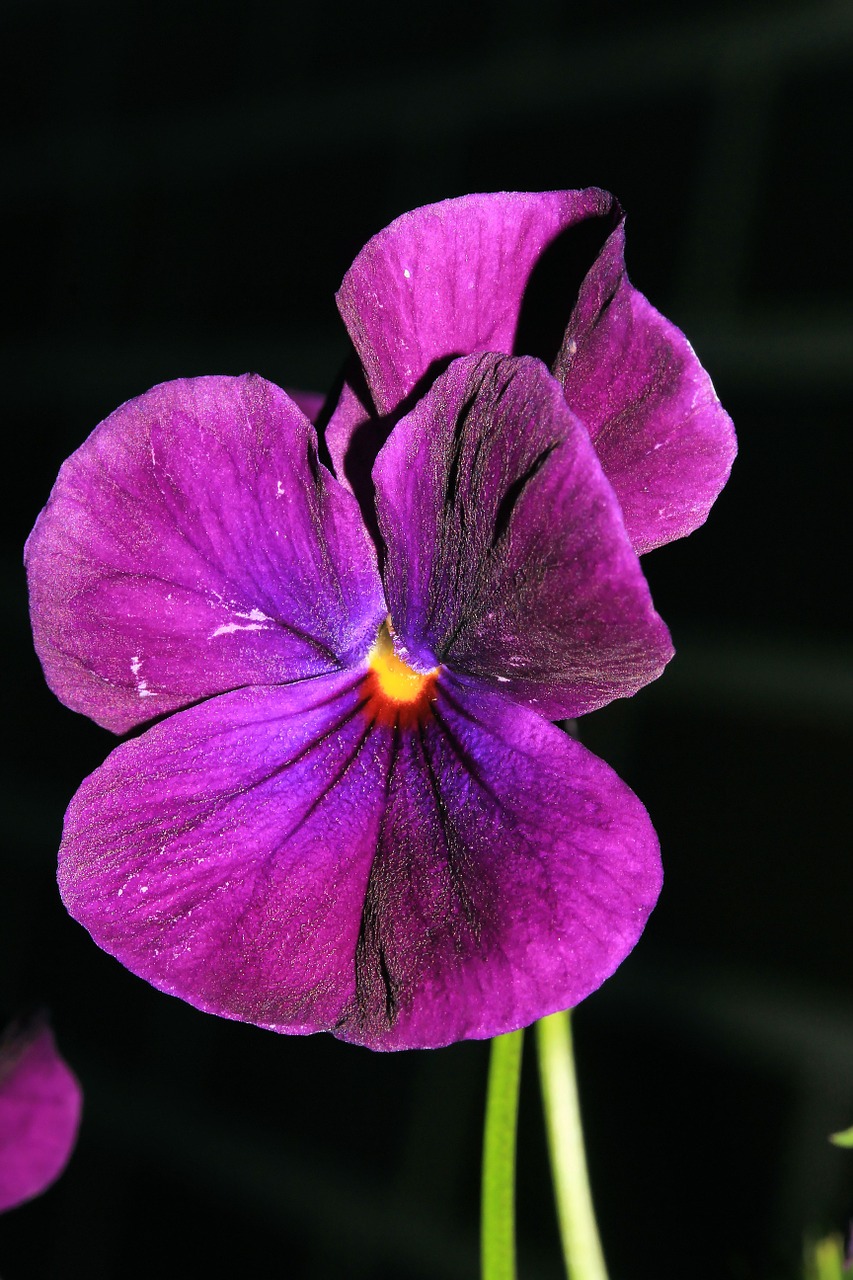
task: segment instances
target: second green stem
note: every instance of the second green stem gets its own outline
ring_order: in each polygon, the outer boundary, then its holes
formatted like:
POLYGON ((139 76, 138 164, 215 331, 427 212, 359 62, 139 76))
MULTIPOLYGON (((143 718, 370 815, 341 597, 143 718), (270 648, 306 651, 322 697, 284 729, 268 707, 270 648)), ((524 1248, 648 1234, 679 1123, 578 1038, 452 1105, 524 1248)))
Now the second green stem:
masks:
POLYGON ((567 1274, 571 1280, 608 1280, 592 1202, 586 1162, 573 1053, 569 1014, 563 1011, 544 1018, 536 1024, 537 1047, 550 1159, 560 1233, 567 1274))

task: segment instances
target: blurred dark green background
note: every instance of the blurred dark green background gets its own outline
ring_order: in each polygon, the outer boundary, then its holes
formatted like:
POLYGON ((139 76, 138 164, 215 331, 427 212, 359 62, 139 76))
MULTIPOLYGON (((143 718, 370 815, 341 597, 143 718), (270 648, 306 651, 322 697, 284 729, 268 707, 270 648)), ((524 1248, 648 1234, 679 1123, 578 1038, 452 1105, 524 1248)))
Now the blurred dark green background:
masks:
MULTIPOLYGON (((489 7, 304 4, 7 0, 0 17, 5 459, 3 574, 6 789, 0 901, 0 1005, 5 1016, 42 1003, 87 1092, 82 1139, 66 1177, 42 1199, 0 1218, 2 1280, 198 1280, 221 1276, 460 1280, 476 1276, 477 1182, 486 1046, 378 1057, 327 1038, 287 1039, 208 1017, 153 991, 99 951, 61 909, 53 878, 63 812, 77 784, 111 749, 110 736, 59 706, 45 687, 28 638, 20 548, 63 460, 117 404, 172 376, 255 370, 286 386, 326 389, 347 351, 332 294, 363 241, 405 209, 465 191, 604 185, 628 208, 628 266, 635 283, 688 333, 738 426, 742 457, 707 527, 644 562, 680 653, 660 684, 589 719, 581 733, 639 791, 661 834, 668 883, 640 947, 575 1019, 595 1191, 613 1280, 783 1280, 796 1274, 802 1229, 843 1229, 853 1210, 853 1155, 830 1148, 825 1134, 853 1122, 853 863, 850 834, 851 673, 848 442, 853 369, 850 127, 853 74, 853 5, 825 0, 617 4, 498 0, 489 7)), ((522 1104, 520 1222, 523 1280, 560 1276, 532 1058, 522 1104)))

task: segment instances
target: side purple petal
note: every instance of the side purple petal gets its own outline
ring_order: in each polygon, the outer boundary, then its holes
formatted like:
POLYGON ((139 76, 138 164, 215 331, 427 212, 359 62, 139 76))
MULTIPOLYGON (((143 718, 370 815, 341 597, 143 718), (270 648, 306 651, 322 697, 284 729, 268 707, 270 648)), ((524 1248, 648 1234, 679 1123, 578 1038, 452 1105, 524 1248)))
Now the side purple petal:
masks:
POLYGON ((82 1093, 76 1078, 58 1052, 52 1033, 42 1025, 33 1032, 23 1032, 0 1043, 0 1212, 13 1208, 45 1191, 65 1169, 75 1144, 82 1108, 82 1093))
POLYGON ((59 888, 70 914, 88 929, 97 944, 156 987, 211 1013, 297 1034, 334 1028, 356 993, 354 963, 364 899, 384 804, 389 748, 387 738, 371 736, 369 721, 361 711, 360 677, 349 673, 319 677, 286 687, 235 691, 178 713, 115 749, 101 768, 86 780, 69 806, 59 858, 59 888))
MULTIPOLYGON (((582 221, 609 214, 613 197, 595 187, 588 190, 470 195, 419 208, 400 217, 368 242, 348 270, 337 296, 338 307, 363 366, 378 414, 391 412, 435 365, 453 357, 483 351, 513 353, 521 303, 535 265, 560 233, 582 221)), ((566 299, 566 316, 574 300, 566 299)))
POLYGON ((357 1000, 337 1034, 375 1049, 434 1047, 465 1038, 491 1038, 578 1003, 612 973, 634 946, 660 891, 661 871, 657 839, 644 807, 606 764, 535 714, 445 676, 441 677, 434 715, 421 729, 399 737, 388 789, 388 804, 368 885, 357 959, 357 1000))
POLYGON ((49 684, 66 704, 118 732, 215 693, 255 683, 273 684, 336 670, 369 647, 384 610, 373 548, 353 498, 317 461, 315 430, 283 391, 255 375, 182 380, 161 385, 111 414, 65 465, 25 548, 35 641, 49 684))
POLYGON ((384 571, 387 600, 402 657, 421 670, 444 662, 455 672, 479 678, 551 719, 581 715, 619 696, 627 696, 658 676, 673 653, 668 632, 653 608, 645 579, 625 531, 619 506, 582 425, 565 404, 559 384, 538 360, 484 355, 455 361, 411 412, 397 424, 374 467, 379 525, 388 550, 384 571))
POLYGON ((630 283, 624 270, 624 218, 610 237, 582 285, 555 368, 569 404, 588 428, 604 469, 620 501, 634 547, 640 554, 687 534, 702 524, 728 477, 737 450, 733 426, 719 402, 711 382, 684 335, 654 309, 630 283))

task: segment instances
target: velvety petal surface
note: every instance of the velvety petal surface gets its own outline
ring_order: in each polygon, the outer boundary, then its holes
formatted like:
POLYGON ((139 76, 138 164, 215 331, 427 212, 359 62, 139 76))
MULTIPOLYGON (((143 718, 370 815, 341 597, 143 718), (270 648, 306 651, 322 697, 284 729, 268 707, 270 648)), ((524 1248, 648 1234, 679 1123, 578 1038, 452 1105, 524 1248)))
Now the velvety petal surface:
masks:
MULTIPOLYGON (((438 362, 481 351, 513 353, 522 300, 537 262, 562 231, 588 219, 606 216, 613 206, 612 197, 598 188, 537 193, 473 194, 420 208, 401 216, 367 243, 345 276, 337 297, 338 307, 363 366, 378 414, 390 413, 438 362)), ((574 302, 566 299, 566 319, 574 302)))
POLYGON ((621 503, 630 537, 639 554, 689 533, 703 522, 727 479, 737 450, 733 425, 720 404, 712 384, 683 333, 658 313, 630 283, 624 268, 624 219, 613 232, 583 283, 555 368, 569 404, 588 428, 605 471, 621 503))
POLYGON ((361 711, 360 682, 351 673, 320 677, 286 687, 238 690, 178 713, 117 748, 80 789, 69 807, 59 859, 59 888, 68 911, 88 929, 97 944, 150 983, 206 1011, 294 1033, 333 1029, 355 997, 355 958, 363 904, 383 810, 390 746, 387 736, 371 735, 369 721, 361 711))
POLYGON ((314 428, 282 390, 254 375, 181 380, 160 386, 113 412, 64 466, 26 548, 35 641, 49 684, 65 703, 117 732, 217 692, 257 683, 277 683, 340 669, 369 647, 384 610, 373 549, 353 498, 317 461, 314 428))
POLYGON ((398 734, 388 786, 388 801, 367 889, 356 962, 357 1003, 336 1034, 374 1048, 395 1049, 436 1046, 467 1038, 486 1038, 524 1026, 547 1014, 576 1004, 608 977, 636 943, 659 893, 661 872, 657 839, 643 806, 607 765, 541 717, 491 694, 464 686, 445 673, 440 679, 433 715, 417 730, 398 734))
POLYGON ((659 890, 658 844, 642 806, 607 766, 535 714, 443 673, 429 712, 408 727, 368 712, 361 684, 350 676, 324 676, 285 689, 239 690, 177 714, 117 749, 81 789, 69 809, 60 857, 60 887, 67 907, 102 947, 154 985, 211 1012, 294 1034, 325 1030, 376 1049, 427 1047, 503 1032, 582 999, 610 973, 635 943, 659 890))
POLYGON ((0 1043, 0 1211, 10 1209, 44 1192, 64 1170, 75 1144, 82 1106, 82 1095, 78 1082, 58 1052, 51 1031, 43 1026, 29 1033, 25 1032, 0 1043))
POLYGON ((388 550, 383 577, 400 656, 422 671, 444 662, 455 672, 477 677, 552 719, 583 714, 615 698, 631 694, 657 676, 673 653, 668 632, 653 608, 641 567, 626 535, 619 504, 601 468, 585 428, 566 406, 559 384, 538 360, 484 355, 455 361, 411 412, 397 424, 374 467, 380 529, 388 550))

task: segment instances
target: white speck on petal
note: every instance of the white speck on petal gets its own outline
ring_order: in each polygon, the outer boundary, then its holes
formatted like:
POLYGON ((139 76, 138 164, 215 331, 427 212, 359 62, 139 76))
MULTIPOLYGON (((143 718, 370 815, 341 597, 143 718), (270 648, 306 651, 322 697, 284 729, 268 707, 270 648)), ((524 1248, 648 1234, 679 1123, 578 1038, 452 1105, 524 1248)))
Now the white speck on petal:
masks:
POLYGON ((139 698, 157 696, 155 692, 150 690, 146 678, 140 676, 140 671, 143 659, 138 655, 134 655, 131 659, 130 665, 131 673, 135 681, 139 698))
POLYGON ((411 274, 408 268, 405 268, 403 272, 404 276, 407 280, 411 278, 411 274))
POLYGON ((263 624, 255 622, 244 624, 231 622, 219 625, 209 638, 216 638, 222 635, 232 634, 239 631, 258 631, 266 629, 263 624))
POLYGON ((264 624, 274 621, 257 607, 253 607, 247 613, 234 609, 233 613, 235 617, 246 620, 244 623, 230 621, 219 625, 211 634, 209 638, 212 639, 224 635, 232 634, 238 631, 256 631, 266 629, 264 624))
POLYGON ((276 496, 281 497, 285 495, 285 490, 280 479, 277 481, 276 496))
POLYGON ((509 678, 505 676, 498 675, 496 678, 498 682, 505 683, 509 682, 509 678))

